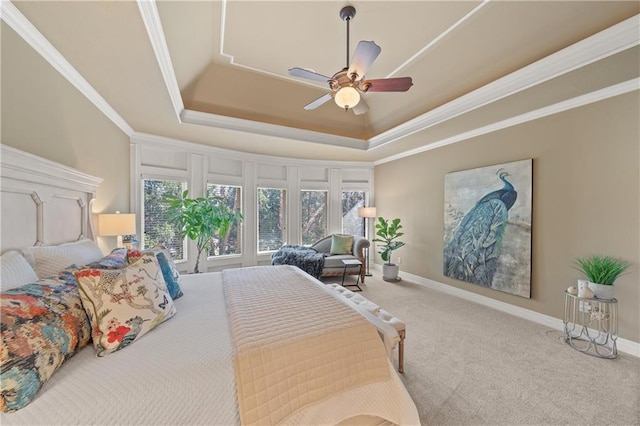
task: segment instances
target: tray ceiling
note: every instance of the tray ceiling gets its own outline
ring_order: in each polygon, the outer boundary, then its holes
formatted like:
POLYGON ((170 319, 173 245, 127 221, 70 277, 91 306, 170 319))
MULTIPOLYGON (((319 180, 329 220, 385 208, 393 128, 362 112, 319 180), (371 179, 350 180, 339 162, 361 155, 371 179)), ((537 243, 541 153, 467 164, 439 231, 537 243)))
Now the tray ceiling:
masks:
POLYGON ((406 93, 366 93, 369 113, 357 116, 329 102, 309 112, 303 106, 328 92, 328 86, 287 76, 289 67, 307 68, 329 76, 346 66, 346 24, 337 16, 344 3, 327 1, 205 1, 111 2, 42 2, 20 1, 13 4, 134 131, 256 153, 325 159, 378 160, 451 137, 470 128, 478 128, 639 77, 638 40, 615 44, 606 53, 592 51, 591 56, 572 64, 571 59, 586 49, 572 46, 636 15, 630 28, 637 27, 638 2, 587 1, 523 2, 483 1, 352 1, 357 13, 350 26, 351 54, 359 40, 374 40, 383 50, 368 72, 366 78, 413 77, 414 86, 406 93), (554 63, 554 52, 569 52, 554 63), (234 137, 238 130, 243 132, 242 138, 234 137), (544 75, 556 65, 559 69, 544 75), (448 120, 457 125, 444 126, 448 120))

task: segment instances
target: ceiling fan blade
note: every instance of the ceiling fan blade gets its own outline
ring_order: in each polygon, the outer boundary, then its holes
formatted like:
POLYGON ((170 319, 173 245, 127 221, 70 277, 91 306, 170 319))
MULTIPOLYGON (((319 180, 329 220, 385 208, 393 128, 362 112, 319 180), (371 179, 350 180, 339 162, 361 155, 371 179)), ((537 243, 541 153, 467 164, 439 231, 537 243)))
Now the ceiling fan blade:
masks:
POLYGON ((305 78, 326 83, 332 78, 301 68, 296 67, 289 69, 289 75, 295 77, 305 78))
POLYGON ((320 106, 333 98, 331 93, 328 93, 308 104, 303 108, 306 110, 311 110, 316 108, 320 106))
POLYGON ((406 91, 413 85, 411 77, 402 77, 398 78, 376 79, 363 81, 360 85, 363 91, 368 92, 402 92, 406 91))
POLYGON ((363 97, 361 97, 359 103, 351 109, 352 109, 355 115, 360 115, 366 113, 369 109, 368 105, 363 97))
POLYGON ((350 78, 355 72, 357 76, 355 80, 358 81, 362 79, 370 65, 372 64, 381 52, 381 48, 372 41, 360 41, 357 46, 347 74, 350 78))

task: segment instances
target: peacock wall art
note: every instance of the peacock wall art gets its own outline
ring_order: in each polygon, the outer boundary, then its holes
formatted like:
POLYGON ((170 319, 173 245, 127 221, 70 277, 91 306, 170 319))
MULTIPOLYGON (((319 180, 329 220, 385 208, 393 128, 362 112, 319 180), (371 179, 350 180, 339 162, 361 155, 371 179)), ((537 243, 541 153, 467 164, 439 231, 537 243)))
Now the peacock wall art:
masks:
POLYGON ((448 173, 445 177, 444 275, 452 278, 529 298, 531 294, 531 205, 532 183, 532 159, 519 161, 452 173, 448 173))

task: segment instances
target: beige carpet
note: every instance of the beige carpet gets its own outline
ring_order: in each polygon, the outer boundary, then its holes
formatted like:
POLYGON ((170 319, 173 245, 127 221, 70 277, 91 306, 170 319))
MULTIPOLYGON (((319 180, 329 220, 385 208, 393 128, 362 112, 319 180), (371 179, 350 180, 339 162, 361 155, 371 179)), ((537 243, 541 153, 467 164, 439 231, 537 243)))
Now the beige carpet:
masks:
MULTIPOLYGON (((531 322, 406 281, 391 283, 381 280, 379 271, 372 271, 375 277, 367 277, 361 294, 406 322, 405 374, 401 376, 419 411, 423 425, 469 425, 520 424, 640 425, 640 359, 620 352, 616 360, 599 359, 577 352, 563 342, 562 333, 531 322)), ((337 282, 335 278, 325 282, 337 282)))

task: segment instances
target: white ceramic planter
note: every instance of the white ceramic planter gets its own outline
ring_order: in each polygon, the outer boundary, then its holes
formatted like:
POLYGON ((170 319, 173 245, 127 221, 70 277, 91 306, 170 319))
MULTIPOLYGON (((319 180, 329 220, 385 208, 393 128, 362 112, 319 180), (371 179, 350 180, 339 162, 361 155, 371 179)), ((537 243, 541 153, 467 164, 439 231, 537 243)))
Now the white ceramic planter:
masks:
POLYGON ((589 282, 589 287, 593 292, 597 298, 604 299, 614 299, 614 285, 604 285, 596 283, 589 282))
POLYGON ((383 279, 386 280, 398 280, 399 266, 395 264, 390 265, 384 262, 383 267, 383 279))

